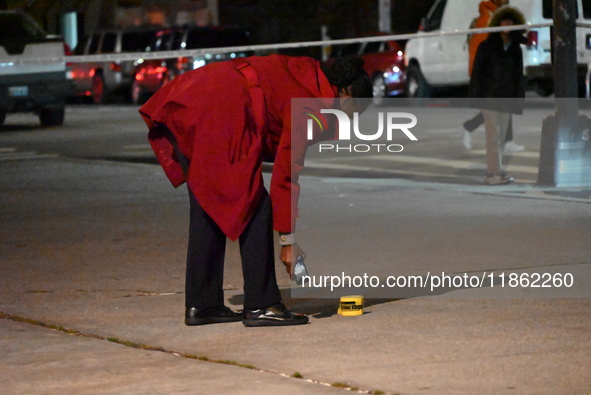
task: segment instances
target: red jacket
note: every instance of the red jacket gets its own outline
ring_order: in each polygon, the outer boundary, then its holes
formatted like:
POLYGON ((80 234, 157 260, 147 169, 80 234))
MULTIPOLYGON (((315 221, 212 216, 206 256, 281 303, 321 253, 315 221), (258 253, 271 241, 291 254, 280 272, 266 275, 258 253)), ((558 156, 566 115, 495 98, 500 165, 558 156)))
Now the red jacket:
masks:
POLYGON ((211 64, 179 76, 164 86, 141 108, 140 112, 150 131, 148 137, 161 166, 175 187, 186 181, 199 203, 231 240, 237 239, 246 226, 264 191, 262 172, 262 160, 274 161, 270 190, 273 208, 274 229, 281 232, 294 232, 297 198, 299 194, 298 175, 302 168, 307 145, 325 138, 315 125, 313 142, 306 139, 307 117, 296 116, 293 121, 294 132, 292 137, 291 98, 326 98, 331 99, 314 101, 315 108, 334 107, 338 89, 331 85, 321 70, 319 62, 310 58, 273 55, 267 57, 252 57, 211 64), (180 150, 190 161, 187 178, 176 160, 171 142, 166 138, 159 124, 165 125, 175 137, 180 150))

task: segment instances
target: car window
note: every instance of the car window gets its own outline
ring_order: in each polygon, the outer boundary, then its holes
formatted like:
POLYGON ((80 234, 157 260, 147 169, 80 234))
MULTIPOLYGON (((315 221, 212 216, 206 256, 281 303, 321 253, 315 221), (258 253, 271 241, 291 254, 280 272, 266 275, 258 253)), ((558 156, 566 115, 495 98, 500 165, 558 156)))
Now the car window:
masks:
POLYGON ((164 31, 158 33, 149 46, 149 51, 163 51, 170 50, 171 38, 172 31, 164 31))
POLYGON ((21 14, 2 14, 0 17, 0 37, 4 40, 16 39, 26 41, 34 41, 41 40, 46 37, 46 33, 34 21, 31 17, 21 14))
POLYGON ((173 34, 174 33, 170 32, 169 33, 163 34, 160 41, 158 50, 164 51, 168 51, 172 49, 171 44, 173 43, 172 42, 171 38, 173 34))
POLYGON ((79 42, 74 51, 75 55, 84 55, 84 52, 87 47, 89 43, 90 37, 86 36, 81 42, 79 42))
POLYGON ((115 52, 116 41, 117 37, 117 33, 105 33, 103 39, 102 48, 101 52, 104 53, 111 53, 115 52))
POLYGON ((347 44, 343 46, 340 52, 339 56, 344 56, 357 55, 359 51, 360 43, 350 43, 352 44, 347 44))
POLYGON ((401 46, 398 42, 392 41, 388 41, 387 43, 386 41, 386 46, 384 49, 384 51, 397 51, 395 52, 401 51, 402 47, 401 46))
POLYGON ((95 54, 97 53, 99 44, 100 36, 99 34, 93 34, 89 39, 91 40, 90 45, 88 50, 88 54, 95 54))
POLYGON ((172 37, 172 44, 171 48, 174 49, 182 49, 186 47, 185 38, 185 31, 175 31, 173 36, 172 37))
POLYGON ((384 42, 368 42, 364 48, 363 53, 366 54, 373 53, 382 52, 384 48, 384 42))
POLYGON ((33 18, 26 14, 12 13, 0 13, 0 46, 3 46, 5 51, 10 54, 19 54, 23 52, 27 44, 45 40, 46 34, 42 28, 37 24, 33 18))
POLYGON ((124 32, 123 31, 121 41, 122 39, 121 48, 122 52, 134 52, 139 51, 140 46, 137 39, 138 33, 134 32, 124 32))
POLYGON ((132 31, 128 32, 123 32, 122 37, 122 52, 142 52, 146 50, 155 35, 154 31, 132 31))
POLYGON ((246 45, 250 44, 250 37, 248 31, 237 29, 231 29, 227 30, 223 30, 219 32, 217 40, 217 46, 221 47, 238 46, 246 45))
POLYGON ((82 55, 84 54, 84 50, 86 46, 86 40, 78 43, 76 47, 75 47, 73 51, 74 55, 82 55))
POLYGON ((148 46, 148 51, 157 51, 158 49, 158 44, 161 39, 161 37, 160 35, 156 35, 151 41, 149 45, 148 46))
POLYGON ((205 48, 211 48, 219 46, 219 34, 215 34, 218 32, 208 29, 193 29, 188 31, 186 39, 184 48, 188 49, 205 48))
POLYGON ((447 0, 439 0, 433 7, 430 11, 424 22, 423 29, 426 32, 435 30, 439 30, 441 26, 443 15, 447 0))
POLYGON ((583 17, 586 19, 591 19, 591 0, 582 0, 583 13, 583 17))

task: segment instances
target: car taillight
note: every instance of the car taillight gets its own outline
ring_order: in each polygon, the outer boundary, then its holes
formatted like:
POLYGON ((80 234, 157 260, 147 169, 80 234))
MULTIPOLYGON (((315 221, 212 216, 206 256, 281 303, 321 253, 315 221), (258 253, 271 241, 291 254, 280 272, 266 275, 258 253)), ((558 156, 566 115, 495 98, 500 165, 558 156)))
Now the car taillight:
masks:
POLYGON ((527 34, 527 47, 530 48, 537 49, 538 45, 538 32, 536 31, 529 31, 527 34))
POLYGON ((120 64, 116 62, 112 62, 110 65, 110 69, 115 72, 121 72, 121 66, 120 64))
POLYGON ((167 70, 166 66, 159 66, 150 71, 149 69, 148 74, 155 74, 159 75, 160 78, 167 70))

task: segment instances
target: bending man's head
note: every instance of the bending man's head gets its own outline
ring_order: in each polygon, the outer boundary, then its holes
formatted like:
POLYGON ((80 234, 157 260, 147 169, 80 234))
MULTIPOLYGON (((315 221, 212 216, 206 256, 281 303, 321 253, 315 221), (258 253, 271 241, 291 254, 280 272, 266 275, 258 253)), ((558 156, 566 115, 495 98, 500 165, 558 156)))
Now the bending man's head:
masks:
POLYGON ((350 115, 354 112, 363 112, 366 108, 369 102, 368 100, 356 100, 359 99, 371 98, 373 95, 372 83, 369 77, 363 68, 364 61, 357 57, 344 57, 336 59, 330 66, 323 65, 322 68, 325 75, 330 83, 338 88, 339 94, 339 98, 341 98, 341 109, 350 115))

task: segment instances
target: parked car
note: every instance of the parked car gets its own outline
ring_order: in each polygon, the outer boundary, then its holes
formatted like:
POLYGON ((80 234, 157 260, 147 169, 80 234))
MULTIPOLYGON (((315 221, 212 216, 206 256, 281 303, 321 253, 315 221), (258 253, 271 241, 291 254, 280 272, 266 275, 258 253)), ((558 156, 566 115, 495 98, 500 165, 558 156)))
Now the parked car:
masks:
MULTIPOLYGON (((469 82, 468 68, 469 48, 466 35, 436 35, 429 37, 420 37, 424 33, 450 32, 457 30, 467 30, 474 18, 478 16, 478 6, 481 0, 436 0, 423 22, 419 31, 419 36, 408 41, 405 50, 405 56, 407 88, 407 95, 413 97, 428 97, 434 90, 467 86, 469 82)), ((550 28, 528 30, 528 42, 523 51, 524 63, 524 71, 528 87, 546 95, 553 92, 553 73, 552 69, 550 28)), ((552 0, 511 0, 510 5, 519 9, 524 13, 528 24, 552 23, 552 0)), ((591 61, 591 47, 588 43, 591 36, 591 29, 577 28, 577 61, 579 65, 579 82, 583 85, 588 65, 591 61)), ((591 22, 591 0, 576 0, 578 11, 577 22, 591 22)))
MULTIPOLYGON (((93 103, 104 103, 112 94, 119 93, 127 95, 132 84, 133 61, 100 61, 96 62, 72 63, 72 75, 75 85, 75 96, 91 98, 93 103)), ((88 55, 144 52, 151 42, 161 27, 139 27, 139 28, 107 30, 98 31, 85 37, 75 50, 75 55, 88 55)))
POLYGON ((38 25, 32 17, 25 13, 8 11, 0 11, 0 126, 4 123, 7 113, 32 111, 38 114, 41 124, 45 126, 59 125, 64 122, 65 112, 65 100, 71 93, 71 81, 68 81, 67 65, 63 59, 68 49, 65 43, 61 37, 49 35, 38 25), (41 63, 38 59, 47 59, 41 63))
POLYGON ((348 56, 353 55, 361 57, 364 61, 364 69, 372 79, 374 103, 378 104, 382 102, 385 97, 402 96, 405 92, 404 54, 402 44, 395 41, 379 41, 347 44, 335 48, 333 52, 333 56, 348 56))
MULTIPOLYGON (((207 53, 196 56, 181 56, 172 58, 147 60, 141 59, 136 61, 133 76, 133 83, 131 91, 132 101, 137 104, 142 103, 167 82, 187 71, 199 68, 209 63, 240 57, 249 56, 252 52, 246 51, 226 53, 207 53)), ((182 27, 162 30, 157 33, 153 41, 148 47, 148 51, 167 51, 174 50, 183 51, 192 49, 229 47, 250 45, 250 35, 246 30, 230 27, 182 27)))

